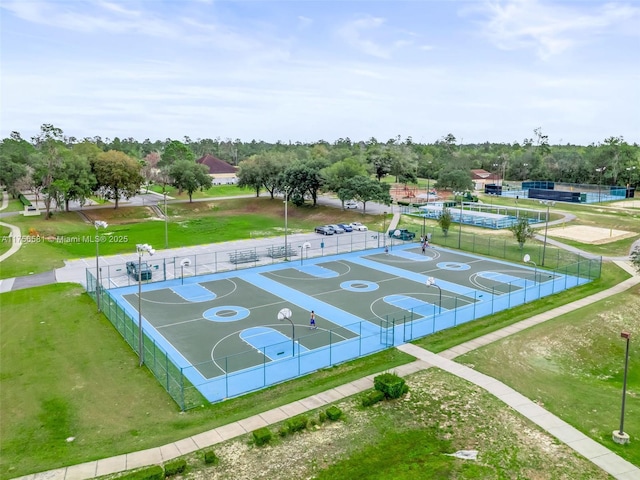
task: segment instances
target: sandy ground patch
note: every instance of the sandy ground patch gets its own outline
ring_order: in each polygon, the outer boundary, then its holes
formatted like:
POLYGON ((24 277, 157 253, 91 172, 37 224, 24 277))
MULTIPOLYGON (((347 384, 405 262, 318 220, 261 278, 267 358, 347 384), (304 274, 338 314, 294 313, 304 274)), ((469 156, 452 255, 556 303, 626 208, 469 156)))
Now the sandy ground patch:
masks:
POLYGON ((590 244, 603 244, 612 242, 626 238, 635 236, 637 233, 621 230, 579 225, 549 229, 547 233, 549 236, 569 239, 590 244))

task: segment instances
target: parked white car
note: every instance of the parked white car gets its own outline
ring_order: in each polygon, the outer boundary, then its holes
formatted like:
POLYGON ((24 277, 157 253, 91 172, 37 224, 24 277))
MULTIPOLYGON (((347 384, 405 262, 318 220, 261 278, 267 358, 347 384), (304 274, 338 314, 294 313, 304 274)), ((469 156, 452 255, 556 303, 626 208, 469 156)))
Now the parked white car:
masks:
POLYGON ((354 231, 368 231, 368 227, 364 225, 359 222, 353 222, 349 225, 353 228, 354 231))
POLYGON ((357 201, 353 200, 347 200, 344 205, 346 209, 357 209, 358 207, 358 205, 357 201))

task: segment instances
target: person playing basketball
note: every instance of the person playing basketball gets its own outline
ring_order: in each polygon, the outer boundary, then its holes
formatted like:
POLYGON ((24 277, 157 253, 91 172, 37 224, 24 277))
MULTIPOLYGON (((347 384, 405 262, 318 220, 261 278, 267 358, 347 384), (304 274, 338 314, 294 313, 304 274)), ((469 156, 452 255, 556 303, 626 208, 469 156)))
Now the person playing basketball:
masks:
POLYGON ((310 314, 310 329, 316 329, 317 327, 315 321, 315 314, 313 310, 312 310, 310 314))

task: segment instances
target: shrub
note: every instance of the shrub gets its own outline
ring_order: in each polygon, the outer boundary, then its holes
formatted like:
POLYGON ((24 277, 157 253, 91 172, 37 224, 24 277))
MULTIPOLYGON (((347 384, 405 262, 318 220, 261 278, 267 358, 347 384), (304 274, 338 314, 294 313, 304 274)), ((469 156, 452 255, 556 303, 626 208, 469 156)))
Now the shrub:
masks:
POLYGON ((186 460, 182 459, 178 459, 167 463, 164 466, 164 473, 165 477, 169 477, 177 474, 182 473, 186 470, 186 460))
POLYGON ((398 398, 408 392, 408 387, 407 387, 404 379, 392 373, 385 373, 374 377, 374 388, 379 391, 383 392, 386 397, 392 399, 398 398))
POLYGON ((285 425, 289 433, 292 433, 304 430, 307 426, 308 420, 307 416, 302 415, 294 417, 286 421, 285 425))
POLYGON ((264 427, 254 431, 253 434, 254 441, 257 446, 261 446, 267 444, 271 440, 272 436, 271 432, 268 428, 264 427))
POLYGON ((326 411, 326 415, 330 420, 334 421, 338 420, 342 416, 342 412, 341 409, 335 406, 330 406, 326 411))
POLYGON ((284 425, 278 429, 278 434, 280 437, 284 437, 288 434, 288 430, 286 426, 284 425))
POLYGON ((153 466, 149 467, 126 474, 120 477, 120 479, 133 480, 162 480, 165 475, 163 468, 158 465, 153 466))
POLYGON ((320 424, 322 424, 326 421, 327 417, 326 413, 322 411, 320 411, 318 415, 318 419, 320 424))
POLYGON ((212 465, 218 464, 219 460, 217 456, 214 451, 210 450, 204 452, 204 458, 205 464, 212 465))
POLYGON ((362 399, 362 406, 367 407, 371 406, 385 399, 385 394, 378 390, 371 390, 364 395, 362 399))

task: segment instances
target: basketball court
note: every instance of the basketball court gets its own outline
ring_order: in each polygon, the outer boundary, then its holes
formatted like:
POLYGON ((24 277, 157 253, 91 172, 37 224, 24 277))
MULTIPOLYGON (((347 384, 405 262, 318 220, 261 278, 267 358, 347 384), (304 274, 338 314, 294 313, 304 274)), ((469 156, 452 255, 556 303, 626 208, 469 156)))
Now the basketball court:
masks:
MULTIPOLYGON (((144 285, 139 299, 137 285, 109 290, 110 303, 116 302, 136 326, 140 307, 145 342, 153 341, 153 351, 163 351, 184 377, 210 402, 238 395, 405 342, 587 282, 587 278, 539 269, 531 265, 518 265, 438 248, 428 248, 423 255, 419 244, 394 245, 388 252, 378 249, 283 263, 144 285), (309 322, 312 309, 315 313, 316 328, 312 329, 309 322)), ((145 353, 145 363, 156 362, 155 354, 145 353)))

